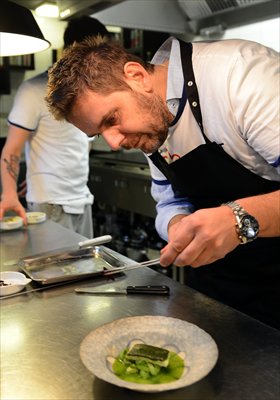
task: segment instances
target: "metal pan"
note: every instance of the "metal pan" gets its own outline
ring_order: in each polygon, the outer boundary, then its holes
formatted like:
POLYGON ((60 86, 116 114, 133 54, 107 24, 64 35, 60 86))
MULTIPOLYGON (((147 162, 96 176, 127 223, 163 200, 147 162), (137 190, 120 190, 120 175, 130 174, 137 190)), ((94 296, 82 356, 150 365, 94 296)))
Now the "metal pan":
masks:
POLYGON ((34 281, 42 285, 46 285, 59 282, 68 281, 103 275, 111 270, 116 271, 117 268, 123 266, 123 262, 114 255, 108 250, 102 246, 89 246, 84 249, 70 250, 60 249, 63 251, 57 251, 54 253, 45 253, 21 259, 18 264, 21 270, 34 281))

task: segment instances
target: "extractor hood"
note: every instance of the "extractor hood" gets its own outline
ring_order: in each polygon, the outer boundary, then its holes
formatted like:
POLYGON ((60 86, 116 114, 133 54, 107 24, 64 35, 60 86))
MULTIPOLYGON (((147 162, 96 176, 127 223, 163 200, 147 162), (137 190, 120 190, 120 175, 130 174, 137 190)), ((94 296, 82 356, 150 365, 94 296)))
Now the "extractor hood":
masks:
POLYGON ((215 34, 215 27, 218 29, 225 29, 231 27, 239 26, 279 16, 279 0, 197 0, 177 0, 178 4, 188 19, 188 26, 193 33, 198 34, 204 31, 207 36, 207 28, 209 33, 211 37, 211 29, 215 34))
MULTIPOLYGON (((187 33, 195 35, 205 32, 216 33, 215 29, 225 29, 248 24, 272 18, 279 17, 280 0, 47 0, 58 5, 60 11, 63 15, 62 19, 69 19, 83 15, 93 15, 106 25, 114 25, 126 28, 134 28, 166 32, 169 33, 187 33)), ((42 0, 11 0, 26 7, 33 9, 44 1, 42 0)))
POLYGON ((207 37, 207 32, 211 34, 217 34, 217 29, 223 30, 230 28, 268 19, 277 17, 279 14, 279 0, 126 0, 122 2, 92 15, 108 25, 114 25, 126 28, 134 28, 167 32, 168 33, 188 33, 194 35, 202 34, 207 37))

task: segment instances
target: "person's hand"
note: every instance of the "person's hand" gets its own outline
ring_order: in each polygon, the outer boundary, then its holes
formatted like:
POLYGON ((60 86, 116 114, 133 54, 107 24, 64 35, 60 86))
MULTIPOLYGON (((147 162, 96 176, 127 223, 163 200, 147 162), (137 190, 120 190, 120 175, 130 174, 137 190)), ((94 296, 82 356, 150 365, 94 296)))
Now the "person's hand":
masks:
POLYGON ((7 211, 13 211, 17 214, 22 218, 25 225, 27 224, 27 220, 26 213, 24 208, 17 197, 15 198, 7 198, 3 197, 0 203, 0 220, 2 220, 4 216, 7 211))
POLYGON ((17 193, 17 194, 19 198, 24 198, 26 194, 27 190, 27 185, 26 180, 23 180, 19 185, 19 189, 17 193))
POLYGON ((211 263, 223 257, 239 245, 239 241, 235 228, 235 218, 230 208, 226 206, 199 210, 194 213, 187 216, 182 215, 174 217, 174 222, 169 224, 169 237, 168 244, 161 250, 160 265, 165 266, 173 264, 177 266, 187 266, 197 267, 211 263))

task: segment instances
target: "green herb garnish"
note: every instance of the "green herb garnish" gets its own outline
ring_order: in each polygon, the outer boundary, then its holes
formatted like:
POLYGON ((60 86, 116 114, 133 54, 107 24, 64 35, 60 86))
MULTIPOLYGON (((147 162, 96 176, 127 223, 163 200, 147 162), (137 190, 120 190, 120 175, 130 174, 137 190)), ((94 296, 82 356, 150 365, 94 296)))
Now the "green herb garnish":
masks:
POLYGON ((184 370, 184 361, 179 355, 166 349, 161 348, 144 344, 136 344, 131 349, 126 348, 119 354, 113 363, 112 367, 115 374, 120 378, 126 381, 145 384, 155 384, 171 382, 177 380, 181 377, 184 370))

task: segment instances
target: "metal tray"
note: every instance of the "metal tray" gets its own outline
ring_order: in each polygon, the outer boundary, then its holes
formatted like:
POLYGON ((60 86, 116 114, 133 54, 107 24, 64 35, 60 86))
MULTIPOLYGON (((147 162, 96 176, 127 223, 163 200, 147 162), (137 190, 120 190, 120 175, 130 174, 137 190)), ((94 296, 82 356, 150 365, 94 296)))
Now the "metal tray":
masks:
POLYGON ((95 246, 83 249, 71 250, 67 249, 54 252, 43 253, 29 257, 25 257, 19 261, 18 265, 22 271, 30 277, 34 281, 42 285, 66 281, 70 281, 89 277, 102 276, 104 272, 118 267, 123 266, 123 262, 113 255, 102 246, 95 246), (66 255, 69 259, 64 259, 66 255))

